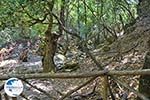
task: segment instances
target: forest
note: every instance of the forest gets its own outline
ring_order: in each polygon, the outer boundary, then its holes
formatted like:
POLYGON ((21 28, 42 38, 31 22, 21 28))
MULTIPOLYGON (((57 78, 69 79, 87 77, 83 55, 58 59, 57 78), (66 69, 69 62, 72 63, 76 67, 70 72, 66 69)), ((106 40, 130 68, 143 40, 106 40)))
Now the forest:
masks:
POLYGON ((0 100, 150 100, 150 0, 0 0, 0 100))

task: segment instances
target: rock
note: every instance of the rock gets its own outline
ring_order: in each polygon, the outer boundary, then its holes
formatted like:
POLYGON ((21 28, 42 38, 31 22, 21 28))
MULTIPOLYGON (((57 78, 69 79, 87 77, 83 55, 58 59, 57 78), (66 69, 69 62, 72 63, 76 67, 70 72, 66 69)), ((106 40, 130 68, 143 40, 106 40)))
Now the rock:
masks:
POLYGON ((57 68, 57 69, 61 69, 64 65, 66 58, 64 55, 60 54, 56 54, 54 57, 54 61, 57 68))

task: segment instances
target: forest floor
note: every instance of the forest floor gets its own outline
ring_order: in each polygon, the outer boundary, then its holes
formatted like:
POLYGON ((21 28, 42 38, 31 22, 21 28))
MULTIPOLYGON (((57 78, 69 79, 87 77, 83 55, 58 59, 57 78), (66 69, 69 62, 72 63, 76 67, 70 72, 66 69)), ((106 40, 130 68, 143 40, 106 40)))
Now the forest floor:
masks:
MULTIPOLYGON (((28 99, 28 100, 57 100, 70 91, 89 80, 88 78, 84 79, 35 79, 27 80, 29 83, 45 91, 51 95, 51 99, 48 96, 34 88, 28 84, 24 82, 24 86, 25 88, 23 93, 28 99)), ((19 56, 24 46, 22 46, 29 43, 25 43, 21 42, 16 44, 10 55, 4 55, 6 56, 0 63, 0 74, 2 75, 6 74, 21 73, 34 73, 41 72, 42 70, 41 64, 42 65, 41 59, 42 57, 37 55, 33 52, 36 47, 36 45, 34 45, 32 49, 29 50, 28 57, 28 62, 23 62, 19 61, 19 56)), ((101 62, 107 69, 112 70, 132 70, 136 69, 138 70, 142 68, 144 59, 144 54, 146 53, 136 51, 127 53, 123 55, 117 57, 108 57, 107 55, 103 55, 103 57, 102 57, 97 54, 98 52, 96 49, 93 53, 97 60, 101 62)), ((98 77, 87 85, 77 91, 76 91, 70 96, 63 100, 101 100, 102 94, 103 93, 102 78, 98 77)), ((78 62, 78 67, 77 69, 70 72, 65 70, 66 73, 74 73, 89 72, 93 72, 98 70, 98 69, 92 60, 87 56, 86 57, 84 53, 80 52, 80 55, 82 55, 82 57, 78 55, 78 51, 75 52, 71 52, 72 54, 72 58, 69 58, 67 62, 71 61, 70 60, 70 59, 76 61, 74 62, 78 62)), ((134 93, 129 91, 117 83, 115 83, 111 78, 109 82, 110 82, 113 93, 116 98, 116 99, 120 100, 123 98, 128 98, 128 100, 135 100, 136 96, 134 93)), ((127 84, 131 87, 136 90, 138 90, 138 82, 139 76, 129 76, 131 77, 126 76, 122 76, 117 78, 121 80, 121 81, 127 84)), ((17 97, 21 100, 26 100, 21 97, 17 97)), ((0 84, 4 84, 5 81, 1 81, 0 84)), ((0 93, 4 94, 4 90, 0 93)))

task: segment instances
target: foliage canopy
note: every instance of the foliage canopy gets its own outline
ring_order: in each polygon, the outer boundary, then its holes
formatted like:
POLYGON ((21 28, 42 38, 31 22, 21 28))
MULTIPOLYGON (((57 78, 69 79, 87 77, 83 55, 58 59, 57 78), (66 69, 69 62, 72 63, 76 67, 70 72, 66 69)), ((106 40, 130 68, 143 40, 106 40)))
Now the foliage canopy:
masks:
MULTIPOLYGON (((77 31, 80 36, 85 40, 89 40, 93 42, 97 40, 99 44, 105 40, 108 40, 108 38, 113 37, 117 38, 118 34, 124 30, 125 30, 125 25, 130 23, 136 19, 137 15, 136 7, 139 1, 135 0, 84 0, 54 0, 55 2, 53 13, 55 13, 58 17, 60 14, 61 8, 64 7, 64 13, 65 27, 73 31, 77 31)), ((17 28, 16 32, 13 33, 15 34, 20 34, 32 36, 41 35, 43 35, 47 26, 49 23, 49 11, 49 2, 52 0, 1 0, 0 3, 0 28, 1 30, 5 30, 6 28, 11 29, 11 28, 15 29, 17 28)), ((58 31, 59 26, 56 20, 55 20, 53 24, 53 31, 58 31)), ((60 18, 61 20, 61 15, 60 18)))

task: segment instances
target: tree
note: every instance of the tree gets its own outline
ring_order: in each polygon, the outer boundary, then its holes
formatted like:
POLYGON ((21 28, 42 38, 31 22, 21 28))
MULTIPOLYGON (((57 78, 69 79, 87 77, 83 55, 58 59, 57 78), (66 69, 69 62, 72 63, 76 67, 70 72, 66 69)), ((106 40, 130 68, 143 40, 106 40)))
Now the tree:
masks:
MULTIPOLYGON (((144 66, 143 64, 143 69, 150 69, 149 64, 150 66, 150 61, 149 63, 150 58, 149 55, 150 55, 149 51, 150 45, 150 41, 149 43, 150 39, 150 1, 148 0, 138 0, 137 10, 137 14, 138 16, 135 20, 134 22, 134 20, 130 21, 131 22, 125 25, 126 29, 125 34, 127 34, 123 36, 126 36, 120 40, 118 44, 119 45, 120 43, 124 43, 123 47, 121 48, 126 48, 128 47, 124 45, 127 44, 129 46, 130 44, 130 47, 132 43, 132 46, 135 42, 140 44, 142 43, 144 44, 143 48, 145 49, 143 50, 148 50, 145 52, 147 52, 145 57, 144 66)), ((150 99, 150 77, 147 75, 141 75, 140 79, 139 80, 139 92, 141 93, 150 99)), ((137 100, 141 100, 141 98, 137 98, 137 100)), ((137 1, 135 0, 134 0, 132 1, 137 1)))
MULTIPOLYGON (((145 42, 150 39, 150 34, 149 36, 150 28, 150 0, 135 0, 77 0, 0 0, 0 23, 1 29, 17 27, 20 27, 21 33, 24 37, 28 32, 25 30, 30 28, 37 31, 44 36, 43 46, 44 50, 43 51, 43 55, 42 64, 44 72, 54 72, 56 67, 53 59, 56 51, 57 45, 57 41, 60 35, 64 35, 64 31, 69 34, 76 37, 81 41, 76 43, 86 46, 86 50, 92 50, 91 49, 99 48, 99 44, 100 45, 107 42, 108 45, 112 43, 119 38, 118 34, 122 31, 126 32, 123 34, 129 34, 128 36, 132 35, 132 39, 136 38, 137 41, 139 37, 145 37, 143 41, 145 42), (137 15, 136 12, 136 5, 137 7, 137 15), (94 43, 94 47, 93 46, 94 43)), ((148 76, 141 76, 140 79, 139 91, 145 95, 149 97, 150 92, 150 88, 149 86, 150 80, 148 76), (146 81, 148 83, 143 83, 146 81)), ((148 57, 149 53, 148 52, 145 58, 145 63, 142 69, 149 68, 149 61, 148 57)), ((95 60, 90 54, 91 58, 95 60)))
MULTIPOLYGON (((140 23, 137 25, 139 25, 138 27, 144 32, 140 34, 149 34, 150 30, 150 23, 149 25, 150 21, 150 1, 148 0, 139 0, 140 2, 138 6, 138 10, 139 20, 137 20, 137 23, 140 23)), ((150 99, 150 76, 144 75, 143 74, 140 78, 139 83, 139 92, 143 94, 150 99)), ((143 69, 150 69, 150 37, 148 37, 146 44, 146 46, 148 50, 147 54, 146 52, 145 60, 144 64, 143 69)), ((141 100, 139 97, 137 100, 141 100)))
POLYGON ((85 1, 87 0, 74 0, 70 1, 66 0, 30 0, 32 1, 26 0, 0 0, 0 7, 1 5, 0 12, 1 10, 0 15, 1 19, 0 20, 0 24, 2 29, 6 28, 19 27, 21 26, 21 31, 23 35, 25 35, 29 32, 23 30, 31 28, 31 30, 37 31, 41 34, 44 34, 45 39, 44 37, 43 48, 44 46, 43 55, 43 68, 45 72, 48 72, 56 70, 55 69, 53 58, 56 51, 57 45, 57 40, 62 33, 63 35, 63 29, 67 33, 78 38, 80 38, 80 42, 76 42, 79 44, 86 43, 90 48, 93 47, 93 43, 95 48, 100 47, 98 46, 106 41, 110 44, 115 40, 117 39, 117 37, 116 24, 118 27, 122 26, 121 30, 123 30, 124 25, 128 23, 133 20, 136 15, 135 14, 135 5, 133 4, 129 4, 124 0, 104 0, 106 1, 101 0, 97 0, 95 1, 91 0, 85 1), (58 35, 53 31, 57 31, 58 35), (58 17, 59 15, 60 13, 60 18, 58 17), (67 7, 67 9, 64 8, 67 7))
MULTIPOLYGON (((40 0, 36 1, 20 0, 1 0, 0 3, 2 8, 0 9, 1 11, 1 23, 2 28, 9 27, 17 27, 22 26, 22 29, 27 28, 31 28, 35 29, 35 27, 39 28, 40 32, 43 33, 44 33, 45 38, 44 42, 44 46, 43 59, 42 58, 43 64, 43 70, 44 72, 48 72, 55 71, 55 65, 53 59, 56 49, 56 44, 58 37, 57 35, 52 32, 53 18, 52 12, 54 7, 54 0, 45 0, 47 1, 40 0), (40 30, 39 26, 45 28, 42 30, 40 30), (44 25, 45 24, 47 25, 44 25)), ((37 28, 36 30, 38 30, 37 28)))

